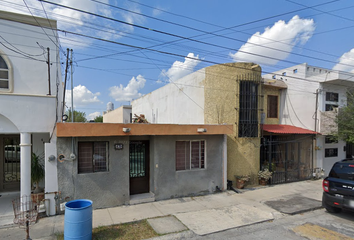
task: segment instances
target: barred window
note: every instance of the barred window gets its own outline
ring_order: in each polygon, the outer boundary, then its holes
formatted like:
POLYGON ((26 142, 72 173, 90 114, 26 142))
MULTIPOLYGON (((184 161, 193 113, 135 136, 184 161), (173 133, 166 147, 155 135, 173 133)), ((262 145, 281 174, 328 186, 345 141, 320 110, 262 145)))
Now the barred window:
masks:
POLYGON ((255 82, 249 81, 240 81, 239 104, 239 129, 238 137, 258 137, 258 88, 259 84, 255 82))
POLYGON ((339 93, 338 95, 338 93, 330 92, 326 92, 326 101, 338 102, 339 93))
POLYGON ((79 142, 78 145, 78 173, 84 173, 103 172, 108 171, 108 142, 79 142))
POLYGON ((176 171, 184 170, 199 169, 204 169, 205 167, 205 142, 206 141, 203 140, 199 141, 176 141, 176 171))
POLYGON ((326 148, 325 151, 325 157, 337 157, 338 155, 338 149, 336 148, 326 148))

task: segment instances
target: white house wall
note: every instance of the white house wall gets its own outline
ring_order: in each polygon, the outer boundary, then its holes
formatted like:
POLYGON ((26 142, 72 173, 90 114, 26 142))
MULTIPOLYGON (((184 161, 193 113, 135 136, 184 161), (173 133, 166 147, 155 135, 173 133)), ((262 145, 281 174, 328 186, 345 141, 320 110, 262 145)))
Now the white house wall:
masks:
POLYGON ((287 124, 312 130, 322 133, 324 135, 318 135, 316 142, 315 167, 323 168, 327 175, 334 162, 338 161, 346 157, 346 152, 343 150, 346 144, 343 140, 336 143, 325 144, 325 135, 330 135, 332 125, 329 121, 334 122, 334 114, 330 112, 324 113, 326 103, 338 105, 340 107, 346 106, 347 100, 346 92, 349 87, 354 87, 354 76, 347 73, 325 69, 307 65, 306 63, 274 72, 275 73, 265 75, 264 78, 276 78, 284 81, 288 86, 284 103, 284 109, 281 110, 281 124, 287 124), (326 92, 330 92, 339 93, 338 102, 326 102, 326 92), (338 156, 334 157, 325 157, 325 148, 337 148, 338 152, 338 156), (316 90, 318 93, 317 117, 318 121, 315 127, 316 90))
POLYGON ((178 80, 173 83, 170 83, 136 100, 132 101, 132 114, 144 114, 147 120, 151 123, 158 123, 195 124, 204 124, 204 88, 203 82, 205 78, 205 69, 201 69, 178 80))
MULTIPOLYGON (((18 47, 22 51, 28 54, 36 55, 44 53, 43 55, 34 57, 43 61, 38 61, 24 57, 11 51, 0 45, 1 52, 6 54, 10 60, 13 67, 14 89, 13 93, 24 94, 46 95, 49 91, 48 84, 48 70, 46 61, 47 53, 42 50, 38 44, 39 44, 45 48, 50 47, 50 62, 54 64, 51 65, 51 92, 55 96, 57 75, 56 70, 58 66, 57 55, 57 48, 44 33, 42 29, 38 27, 11 21, 0 19, 1 27, 1 36, 13 45, 18 47)), ((56 36, 53 36, 53 31, 44 29, 51 38, 56 42, 56 36)))
POLYGON ((316 91, 319 87, 319 83, 314 80, 308 80, 307 77, 308 74, 307 69, 307 64, 300 64, 292 67, 274 72, 274 73, 265 75, 264 78, 270 79, 274 78, 282 80, 286 83, 288 87, 286 93, 284 105, 280 119, 280 123, 283 124, 291 125, 311 130, 314 130, 315 125, 313 115, 315 113, 316 101, 316 91))
POLYGON ((55 97, 37 96, 30 96, 10 94, 6 95, 0 93, 0 101, 2 106, 7 106, 0 108, 0 114, 4 116, 14 124, 20 132, 27 132, 31 133, 38 132, 52 132, 54 125, 56 121, 56 109, 55 107, 56 101, 55 97))
MULTIPOLYGON (((57 35, 55 30, 34 26, 39 22, 43 25, 48 25, 50 21, 52 28, 56 28, 56 22, 54 21, 41 18, 34 20, 32 16, 4 12, 0 12, 0 26, 2 41, 3 43, 13 49, 9 44, 10 43, 28 55, 33 55, 36 60, 26 57, 21 54, 14 52, 0 45, 0 52, 3 58, 8 61, 9 67, 12 66, 13 87, 12 91, 8 92, 0 91, 0 134, 12 133, 21 135, 21 195, 28 192, 30 181, 27 176, 30 171, 27 168, 30 161, 30 153, 22 155, 22 149, 31 145, 31 150, 41 152, 45 151, 45 191, 53 192, 58 190, 56 163, 48 163, 48 156, 52 155, 56 156, 55 122, 61 119, 61 106, 62 86, 59 53, 57 35), (47 56, 47 50, 48 46, 50 50, 50 89, 51 95, 49 95, 49 90, 47 56), (26 138, 30 142, 22 142, 22 136, 26 138), (23 172, 26 179, 22 179, 23 172)), ((45 198, 50 198, 50 208, 53 210, 55 206, 54 194, 47 194, 45 198)), ((51 210, 51 214, 55 213, 51 210)))

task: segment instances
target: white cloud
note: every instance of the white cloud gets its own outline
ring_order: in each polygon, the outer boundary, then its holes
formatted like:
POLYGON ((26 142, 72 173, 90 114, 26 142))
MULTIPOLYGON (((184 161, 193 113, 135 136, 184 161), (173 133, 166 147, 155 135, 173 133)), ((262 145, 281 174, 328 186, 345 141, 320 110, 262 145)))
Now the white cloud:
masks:
POLYGON ((354 73, 354 48, 348 52, 344 53, 339 59, 339 63, 334 66, 333 69, 334 70, 344 71, 354 73), (347 65, 351 65, 352 66, 347 66, 347 65), (346 65, 343 65, 344 64, 346 65))
POLYGON ((131 100, 139 97, 143 95, 142 94, 138 92, 145 86, 146 81, 143 76, 139 75, 136 78, 134 77, 130 80, 127 86, 125 87, 121 84, 118 86, 114 86, 109 89, 110 93, 109 95, 115 99, 118 102, 133 101, 131 100))
MULTIPOLYGON (((122 37, 126 34, 121 32, 122 30, 128 32, 133 32, 134 28, 131 26, 121 24, 117 26, 113 21, 106 20, 84 13, 66 8, 42 2, 49 19, 54 19, 58 21, 58 28, 87 35, 94 36, 106 39, 117 39, 122 37), (90 29, 84 27, 87 23, 84 22, 90 22, 94 24, 100 24, 105 26, 104 32, 90 29)), ((121 15, 118 17, 113 14, 111 7, 104 5, 105 4, 109 4, 109 0, 101 0, 102 4, 91 1, 83 0, 77 0, 73 1, 69 0, 55 0, 54 2, 58 4, 105 16, 120 19, 122 18, 129 23, 136 23, 144 21, 144 17, 131 13, 116 13, 121 15)), ((26 0, 26 2, 31 11, 31 14, 22 0, 12 0, 12 3, 4 3, 0 4, 0 10, 14 12, 28 15, 32 14, 38 16, 46 18, 46 16, 43 10, 41 2, 37 0, 26 0)), ((93 41, 83 37, 80 42, 85 42, 81 47, 89 46, 93 41)), ((69 38, 76 38, 71 34, 65 34, 60 32, 59 35, 69 38)), ((132 11, 140 12, 136 5, 130 7, 132 11)), ((63 45, 67 44, 69 41, 62 41, 63 45)), ((93 26, 93 27, 98 29, 101 27, 93 26)), ((68 45, 70 47, 70 41, 68 45)))
POLYGON ((195 67, 200 63, 200 60, 199 55, 194 56, 194 53, 189 53, 186 58, 184 62, 179 61, 175 61, 172 65, 170 69, 166 70, 162 70, 162 71, 160 75, 164 78, 168 78, 169 81, 174 81, 179 79, 193 72, 195 67))
POLYGON ((280 60, 286 59, 293 48, 293 46, 299 43, 304 44, 310 39, 315 29, 315 25, 313 19, 302 19, 296 15, 287 23, 281 19, 271 27, 267 27, 263 33, 257 32, 240 48, 238 52, 229 54, 233 59, 235 61, 243 61, 268 64, 270 65, 274 65, 280 60), (274 49, 272 49, 261 47, 266 46, 274 49), (275 59, 271 59, 267 57, 277 58, 275 59), (276 49, 282 50, 278 52, 276 49))
POLYGON ((103 115, 99 112, 92 112, 94 113, 90 113, 88 116, 88 119, 86 120, 93 120, 97 117, 103 115))
MULTIPOLYGON (((74 103, 74 107, 86 106, 90 104, 102 103, 98 98, 98 97, 100 94, 100 92, 94 93, 93 94, 90 90, 86 88, 86 86, 79 85, 75 87, 74 88, 73 93, 74 103)), ((66 90, 65 99, 67 106, 70 107, 71 105, 71 90, 66 90)))

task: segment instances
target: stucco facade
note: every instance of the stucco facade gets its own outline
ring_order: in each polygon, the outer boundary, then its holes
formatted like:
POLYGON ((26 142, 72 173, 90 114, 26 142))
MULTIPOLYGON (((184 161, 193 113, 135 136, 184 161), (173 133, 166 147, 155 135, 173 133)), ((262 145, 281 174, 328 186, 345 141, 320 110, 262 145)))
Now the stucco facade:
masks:
POLYGON ((24 15, 0 11, 0 27, 5 46, 11 44, 17 46, 23 53, 39 57, 24 57, 23 54, 15 53, 8 48, 0 47, 0 55, 5 64, 0 67, 2 72, 8 72, 6 80, 8 84, 3 84, 4 78, 0 87, 0 146, 2 150, 0 154, 0 174, 4 175, 11 174, 13 180, 15 175, 20 188, 13 187, 9 189, 6 181, 0 183, 0 191, 9 191, 20 190, 22 196, 31 194, 31 153, 33 152, 43 157, 45 168, 45 179, 41 184, 47 193, 46 198, 50 199, 50 214, 55 214, 54 193, 58 191, 57 172, 56 161, 50 162, 46 159, 51 155, 56 156, 56 137, 54 129, 57 121, 61 115, 60 111, 61 107, 62 87, 57 33, 50 28, 56 28, 56 21, 24 15), (9 144, 21 146, 20 159, 6 162, 8 152, 3 152, 3 145, 9 144), (48 54, 49 47, 49 62, 51 63, 49 71, 47 62, 48 54), (43 39, 43 30, 49 37, 43 39), (41 29, 38 23, 48 28, 41 29), (45 50, 41 49, 38 44, 42 45, 45 50), (20 172, 20 176, 16 176, 18 172, 20 172), (52 79, 49 81, 49 74, 52 79))
POLYGON ((148 181, 150 194, 153 194, 155 200, 159 200, 187 196, 203 195, 226 189, 226 137, 222 132, 227 133, 229 125, 214 126, 206 125, 191 126, 177 125, 171 125, 131 124, 127 125, 105 124, 77 124, 63 123, 58 128, 58 150, 57 154, 65 156, 65 160, 58 163, 58 178, 60 183, 59 188, 62 198, 68 200, 80 198, 92 199, 94 208, 110 207, 125 204, 129 204, 132 196, 130 192, 130 160, 130 142, 144 141, 149 143, 149 177, 148 181), (71 161, 68 157, 71 153, 72 137, 65 137, 70 131, 74 138, 74 152, 78 153, 78 142, 108 142, 108 168, 106 172, 79 173, 78 169, 80 158, 80 152, 77 159, 71 161), (205 168, 179 171, 176 170, 176 141, 199 141, 205 141, 205 168), (120 129, 120 131, 111 131, 112 136, 105 136, 103 129, 120 129), (212 133, 197 133, 197 127, 204 127, 212 133), (143 134, 145 127, 150 128, 155 134, 143 134), (132 130, 125 134, 121 129, 123 127, 128 127, 132 130), (117 150, 115 144, 122 144, 122 148, 117 150), (90 132, 84 129, 95 129, 99 130, 90 132), (152 129, 166 129, 156 132, 152 129), (189 130, 193 128, 193 134, 189 130), (80 137, 76 135, 85 135, 80 137))
MULTIPOLYGON (((205 102, 204 113, 205 124, 227 123, 233 125, 233 134, 228 135, 228 174, 227 176, 229 180, 235 181, 235 175, 250 175, 252 184, 257 182, 257 173, 260 167, 259 163, 260 161, 259 155, 260 141, 260 130, 258 127, 258 132, 257 137, 239 137, 238 130, 240 102, 240 81, 256 81, 259 85, 257 96, 261 95, 261 70, 260 66, 250 63, 231 63, 229 64, 224 64, 207 67, 205 76, 204 85, 205 102)), ((257 110, 257 119, 259 127, 261 110, 257 110)), ((258 101, 258 109, 261 109, 261 99, 259 96, 258 101)))

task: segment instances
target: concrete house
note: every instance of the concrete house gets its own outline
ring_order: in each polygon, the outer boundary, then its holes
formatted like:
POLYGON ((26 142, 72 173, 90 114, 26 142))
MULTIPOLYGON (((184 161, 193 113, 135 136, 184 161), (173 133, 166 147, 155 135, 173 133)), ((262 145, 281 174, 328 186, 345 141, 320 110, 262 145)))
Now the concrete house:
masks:
POLYGON ((31 152, 44 157, 45 163, 45 178, 42 184, 45 189, 46 197, 51 203, 51 214, 54 214, 54 192, 58 192, 57 170, 56 161, 48 161, 49 156, 56 157, 56 134, 55 127, 61 113, 60 100, 62 92, 58 43, 58 37, 56 31, 50 28, 56 28, 56 21, 30 16, 0 11, 1 42, 0 49, 0 174, 0 193, 15 191, 20 191, 21 196, 31 196, 31 152))
POLYGON ((327 176, 334 162, 345 158, 348 153, 346 150, 346 142, 340 140, 337 142, 333 141, 330 136, 337 130, 334 120, 337 113, 338 109, 346 105, 347 97, 347 90, 354 87, 354 74, 326 69, 308 65, 305 63, 277 71, 271 74, 264 75, 263 77, 269 79, 279 80, 287 84, 287 89, 282 101, 282 105, 279 112, 281 124, 288 124, 317 132, 314 144, 314 168, 323 168, 327 176))
MULTIPOLYGON (((312 139, 315 133, 299 127, 287 127, 286 131, 279 131, 283 126, 279 126, 281 122, 281 113, 286 95, 287 84, 282 81, 274 79, 263 79, 261 75, 261 67, 253 63, 229 63, 207 67, 186 76, 172 83, 166 85, 132 102, 132 114, 145 114, 146 118, 155 123, 198 124, 232 124, 233 133, 228 135, 227 140, 228 149, 227 176, 228 180, 235 181, 235 175, 250 175, 252 184, 258 184, 258 171, 265 167, 270 168, 274 171, 282 172, 274 183, 307 179, 311 176, 312 167, 310 154, 301 160, 306 162, 307 173, 300 175, 299 167, 296 167, 296 173, 293 178, 289 178, 287 173, 290 169, 280 165, 278 167, 271 164, 273 158, 270 154, 269 145, 270 141, 264 140, 274 135, 279 135, 288 141, 293 138, 305 139, 312 139), (268 148, 263 146, 268 143, 268 148)), ((289 162, 294 160, 299 161, 300 157, 304 157, 304 152, 312 151, 311 146, 313 140, 309 142, 292 148, 287 158, 283 158, 283 161, 289 162), (308 149, 310 143, 310 151, 308 149)))
POLYGON ((179 197, 200 195, 226 190, 226 165, 227 153, 226 134, 232 133, 232 125, 191 125, 126 123, 57 123, 57 129, 58 178, 60 183, 59 188, 62 198, 67 201, 79 198, 87 198, 92 200, 94 208, 110 207, 125 204, 131 204, 179 197), (72 157, 74 153, 77 157, 72 157))

